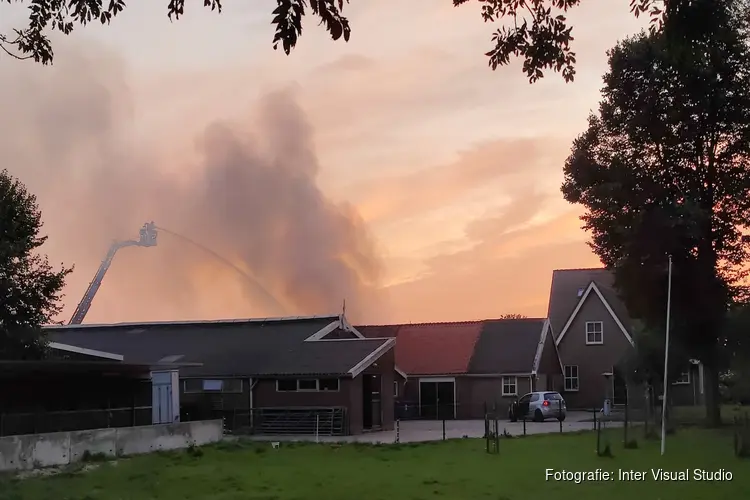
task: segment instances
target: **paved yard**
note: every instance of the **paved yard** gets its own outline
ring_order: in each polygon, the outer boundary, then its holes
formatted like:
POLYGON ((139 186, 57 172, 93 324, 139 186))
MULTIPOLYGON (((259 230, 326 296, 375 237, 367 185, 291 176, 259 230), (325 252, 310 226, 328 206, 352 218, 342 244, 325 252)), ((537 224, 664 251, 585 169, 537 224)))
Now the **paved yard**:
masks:
MULTIPOLYGON (((399 438, 400 443, 436 441, 443 439, 442 421, 400 421, 399 438)), ((464 438, 481 438, 484 434, 484 420, 446 420, 445 425, 445 439, 464 438)), ((352 442, 375 443, 395 443, 397 431, 393 431, 372 432, 354 436, 338 436, 334 437, 324 436, 319 437, 319 442, 352 442)), ((573 432, 593 429, 593 422, 583 420, 591 419, 591 414, 584 412, 570 412, 563 425, 563 432, 573 432)), ((542 423, 526 422, 526 434, 560 433, 560 427, 559 422, 550 420, 542 423)), ((315 441, 315 436, 256 436, 252 439, 264 441, 315 441)), ((508 433, 515 436, 523 434, 523 422, 514 423, 507 420, 500 420, 498 424, 501 433, 505 429, 508 433)), ((617 427, 623 424, 615 422, 609 422, 606 427, 617 427)))

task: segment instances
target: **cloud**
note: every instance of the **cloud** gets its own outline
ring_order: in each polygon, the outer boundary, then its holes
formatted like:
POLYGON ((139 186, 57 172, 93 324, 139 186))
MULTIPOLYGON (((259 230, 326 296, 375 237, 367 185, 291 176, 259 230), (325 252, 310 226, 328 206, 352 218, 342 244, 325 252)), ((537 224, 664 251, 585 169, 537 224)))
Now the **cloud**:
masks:
POLYGON ((536 317, 546 310, 552 270, 560 268, 599 266, 599 261, 588 249, 579 228, 578 212, 568 211, 545 222, 510 231, 506 229, 534 220, 527 216, 535 210, 524 212, 521 199, 508 208, 508 215, 480 220, 471 226, 472 237, 480 240, 471 248, 434 257, 426 262, 424 270, 418 278, 387 287, 389 306, 394 312, 390 319, 395 322, 449 321, 492 318, 505 313, 517 313, 536 317))
POLYGON ((349 188, 358 197, 357 205, 366 221, 374 222, 397 218, 404 218, 446 206, 461 199, 472 191, 493 182, 498 184, 497 191, 498 197, 545 174, 558 175, 560 157, 569 146, 568 142, 554 138, 539 137, 535 138, 507 138, 479 143, 457 154, 455 160, 401 175, 382 176, 349 188))
MULTIPOLYGON (((163 232, 155 249, 128 248, 119 252, 87 319, 111 321, 290 314, 336 313, 347 298, 347 309, 354 317, 375 306, 381 266, 373 242, 364 223, 351 205, 332 203, 316 185, 320 167, 314 141, 314 133, 291 88, 266 94, 257 101, 254 116, 239 123, 205 121, 192 149, 183 146, 181 154, 165 162, 158 149, 148 149, 145 142, 135 140, 134 104, 129 95, 127 68, 111 54, 102 52, 61 51, 53 68, 17 64, 0 66, 0 109, 0 163, 37 193, 50 239, 46 249, 52 259, 77 265, 68 287, 67 312, 75 305, 112 239, 133 237, 142 223, 150 220, 213 250, 249 275, 249 280, 203 249, 163 232)), ((161 146, 172 146, 170 136, 181 136, 166 130, 160 136, 161 146)))

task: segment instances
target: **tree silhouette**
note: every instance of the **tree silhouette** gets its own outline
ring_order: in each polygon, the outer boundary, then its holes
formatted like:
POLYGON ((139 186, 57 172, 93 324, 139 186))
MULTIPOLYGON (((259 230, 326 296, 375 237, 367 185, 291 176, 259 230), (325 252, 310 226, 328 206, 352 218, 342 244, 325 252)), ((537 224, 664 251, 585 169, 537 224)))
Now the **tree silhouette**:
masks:
POLYGON ((525 319, 528 317, 526 316, 521 314, 515 313, 508 313, 506 314, 501 314, 498 318, 498 319, 509 320, 521 319, 525 319))
POLYGON ((39 235, 42 224, 35 197, 27 191, 23 184, 3 170, 0 174, 0 298, 0 360, 37 359, 45 356, 46 342, 41 327, 49 323, 60 310, 59 302, 65 278, 71 269, 63 267, 59 272, 53 270, 45 257, 36 252, 47 239, 39 235))
MULTIPOLYGON (((558 71, 567 82, 574 80, 576 57, 570 43, 574 40, 566 13, 586 0, 451 0, 456 7, 474 1, 482 4, 481 17, 485 23, 506 23, 491 35, 492 48, 486 54, 491 69, 507 65, 515 58, 524 59, 523 71, 532 83, 542 78, 545 70, 558 71)), ((86 25, 93 22, 108 24, 126 8, 125 0, 29 0, 28 26, 13 30, 12 34, 0 34, 0 49, 10 56, 50 64, 53 60, 53 50, 47 34, 51 29, 70 34, 76 25, 86 25)), ((350 21, 343 15, 344 7, 350 0, 277 0, 277 6, 272 13, 272 24, 276 27, 272 43, 274 49, 280 47, 288 55, 301 37, 305 15, 310 15, 325 28, 333 40, 349 40, 351 33, 350 21)), ((651 16, 653 31, 664 27, 678 39, 697 37, 703 29, 702 22, 716 4, 725 0, 630 0, 630 10, 636 17, 646 13, 651 16)), ((167 17, 177 20, 184 14, 185 0, 168 0, 167 17)), ((203 0, 203 5, 213 11, 222 12, 222 0, 203 0)), ((8 3, 24 3, 25 0, 4 0, 8 3)))
POLYGON ((719 9, 718 5, 704 23, 705 35, 686 44, 672 45, 663 33, 636 36, 616 46, 609 54, 610 71, 604 77, 605 84, 598 114, 590 116, 588 129, 577 138, 564 169, 563 193, 567 201, 585 206, 584 228, 592 234, 591 248, 615 274, 616 285, 631 314, 651 329, 662 330, 665 325, 668 255, 673 257, 672 328, 690 357, 699 359, 705 364, 708 414, 711 423, 719 424, 718 375, 721 365, 719 343, 728 307, 748 292, 743 284, 750 248, 750 238, 744 234, 750 222, 750 52, 745 24, 728 7, 719 9))

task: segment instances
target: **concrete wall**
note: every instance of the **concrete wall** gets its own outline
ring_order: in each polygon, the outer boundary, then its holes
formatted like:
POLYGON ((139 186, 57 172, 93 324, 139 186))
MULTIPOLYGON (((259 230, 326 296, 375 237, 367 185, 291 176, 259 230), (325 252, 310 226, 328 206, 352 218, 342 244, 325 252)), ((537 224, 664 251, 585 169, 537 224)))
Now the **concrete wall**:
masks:
POLYGON ((0 471, 21 470, 42 467, 67 465, 81 460, 87 451, 91 454, 102 454, 109 457, 123 456, 147 453, 155 451, 186 448, 192 444, 203 445, 219 441, 223 435, 223 422, 219 420, 211 420, 159 425, 66 432, 0 437, 0 471))

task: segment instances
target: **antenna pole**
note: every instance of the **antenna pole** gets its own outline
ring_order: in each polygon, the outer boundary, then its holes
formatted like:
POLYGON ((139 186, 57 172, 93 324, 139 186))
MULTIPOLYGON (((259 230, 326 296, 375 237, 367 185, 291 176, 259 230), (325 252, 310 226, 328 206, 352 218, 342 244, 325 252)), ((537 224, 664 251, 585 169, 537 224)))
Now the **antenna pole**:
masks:
POLYGON ((670 320, 671 300, 672 278, 672 258, 670 254, 668 262, 668 287, 667 302, 666 323, 665 344, 664 373, 662 397, 663 398, 662 405, 661 445, 661 455, 664 455, 665 451, 666 427, 667 392, 668 384, 668 361, 670 334, 670 320))

